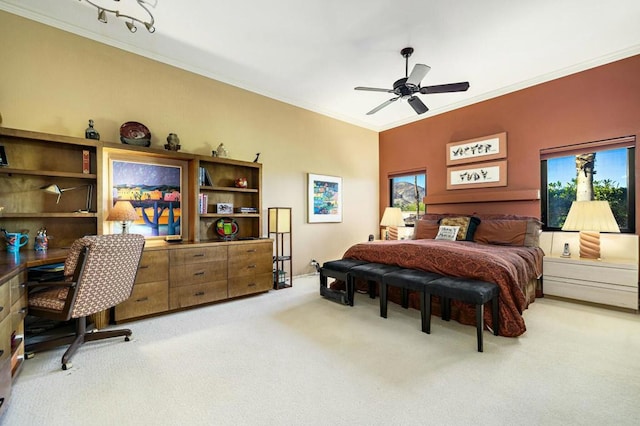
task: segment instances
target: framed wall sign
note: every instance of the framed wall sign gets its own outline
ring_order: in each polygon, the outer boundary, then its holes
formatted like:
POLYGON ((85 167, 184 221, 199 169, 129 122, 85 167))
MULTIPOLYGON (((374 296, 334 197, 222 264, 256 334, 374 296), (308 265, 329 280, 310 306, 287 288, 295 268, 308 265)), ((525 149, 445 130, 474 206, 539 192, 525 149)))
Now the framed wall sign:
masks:
POLYGON ((308 173, 308 223, 342 222, 342 179, 338 177, 314 174, 308 173))
POLYGON ((447 169, 448 176, 447 179, 447 190, 507 186, 507 160, 475 164, 463 166, 451 167, 447 169))
POLYGON ((493 160, 507 158, 507 141, 506 132, 463 141, 447 143, 446 148, 447 154, 446 165, 448 166, 493 160))

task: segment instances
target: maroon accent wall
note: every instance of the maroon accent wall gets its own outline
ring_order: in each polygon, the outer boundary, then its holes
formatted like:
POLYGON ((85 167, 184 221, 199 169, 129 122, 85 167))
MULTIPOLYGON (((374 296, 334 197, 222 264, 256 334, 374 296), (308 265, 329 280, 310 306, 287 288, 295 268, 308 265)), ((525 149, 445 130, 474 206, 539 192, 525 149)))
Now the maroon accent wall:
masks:
MULTIPOLYGON (((540 188, 540 149, 624 136, 640 134, 640 54, 632 57, 565 77, 382 132, 379 136, 380 170, 380 213, 388 203, 389 195, 388 176, 401 171, 423 169, 427 170, 427 202, 430 196, 454 196, 456 202, 449 204, 427 204, 427 212, 492 213, 510 213, 540 216, 540 200, 482 202, 468 202, 481 198, 485 193, 507 192, 506 197, 513 193, 529 193, 540 188), (445 147, 447 143, 494 134, 507 131, 508 157, 507 187, 497 188, 457 190, 446 190, 445 147)), ((636 149, 636 188, 640 188, 640 149, 636 149)), ((427 106, 429 96, 424 96, 427 106)), ((636 216, 640 210, 636 204, 636 216)))

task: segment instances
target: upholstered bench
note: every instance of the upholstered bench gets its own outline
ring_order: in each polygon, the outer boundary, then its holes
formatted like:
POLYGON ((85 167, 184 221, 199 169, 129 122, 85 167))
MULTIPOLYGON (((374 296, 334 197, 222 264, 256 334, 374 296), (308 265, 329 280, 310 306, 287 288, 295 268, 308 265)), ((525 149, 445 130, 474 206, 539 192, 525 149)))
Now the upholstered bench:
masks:
POLYGON ((322 296, 341 303, 353 306, 353 299, 354 289, 350 288, 351 282, 348 278, 350 269, 356 266, 365 264, 369 262, 353 259, 341 259, 339 260, 325 262, 320 269, 320 293, 322 296), (327 284, 327 277, 331 277, 345 282, 346 289, 344 292, 337 290, 330 289, 327 284))
POLYGON ((425 307, 426 321, 426 333, 430 333, 431 299, 433 295, 440 297, 441 301, 442 318, 448 321, 450 318, 450 301, 453 299, 476 305, 476 314, 477 344, 478 352, 483 352, 484 304, 490 301, 492 302, 492 318, 494 335, 499 335, 499 308, 498 304, 499 294, 499 288, 497 284, 493 283, 458 277, 442 277, 429 282, 425 284, 423 296, 423 303, 425 307))
MULTIPOLYGON (((401 269, 400 267, 393 265, 374 263, 369 263, 361 265, 355 266, 349 270, 349 280, 352 280, 348 286, 352 292, 355 290, 355 281, 357 278, 367 281, 368 285, 369 298, 375 298, 376 292, 376 283, 381 284, 383 280, 384 275, 401 269)), ((353 292, 351 295, 351 299, 353 302, 353 292)))
POLYGON ((408 290, 421 292, 420 303, 420 307, 422 322, 422 331, 425 331, 427 322, 425 306, 425 298, 421 296, 424 294, 425 285, 430 282, 437 279, 442 278, 442 275, 435 273, 412 269, 406 269, 402 268, 398 270, 388 273, 383 276, 382 283, 380 289, 380 317, 387 318, 387 304, 388 286, 398 287, 402 289, 402 307, 408 308, 408 290))

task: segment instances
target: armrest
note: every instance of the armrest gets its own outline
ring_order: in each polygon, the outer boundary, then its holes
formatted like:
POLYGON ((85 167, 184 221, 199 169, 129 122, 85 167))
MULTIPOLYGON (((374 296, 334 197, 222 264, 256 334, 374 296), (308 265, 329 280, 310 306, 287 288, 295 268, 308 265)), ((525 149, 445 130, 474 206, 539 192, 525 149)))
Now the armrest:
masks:
POLYGON ((70 288, 75 287, 77 281, 69 281, 47 282, 34 281, 30 281, 26 283, 27 290, 32 290, 37 289, 48 288, 52 289, 57 288, 61 289, 64 288, 70 288))

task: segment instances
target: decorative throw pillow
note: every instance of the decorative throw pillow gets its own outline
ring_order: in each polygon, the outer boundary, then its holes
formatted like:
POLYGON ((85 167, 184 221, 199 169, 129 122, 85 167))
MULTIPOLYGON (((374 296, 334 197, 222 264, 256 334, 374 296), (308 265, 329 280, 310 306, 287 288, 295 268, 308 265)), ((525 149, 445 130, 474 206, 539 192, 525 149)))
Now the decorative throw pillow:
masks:
POLYGON ((417 220, 414 229, 413 239, 434 239, 437 234, 439 229, 439 225, 437 221, 431 220, 417 220))
POLYGON ((492 220, 483 220, 478 227, 473 240, 479 243, 502 245, 535 247, 539 247, 539 237, 541 226, 539 221, 535 219, 519 220, 492 220))
POLYGON ((446 240, 455 241, 459 232, 460 226, 452 226, 440 225, 438 233, 435 238, 437 240, 446 240))
POLYGON ((473 241, 473 237, 476 229, 479 223, 480 223, 480 219, 476 217, 468 217, 447 217, 440 220, 440 225, 453 226, 459 226, 458 234, 456 239, 459 240, 469 241, 473 241))

